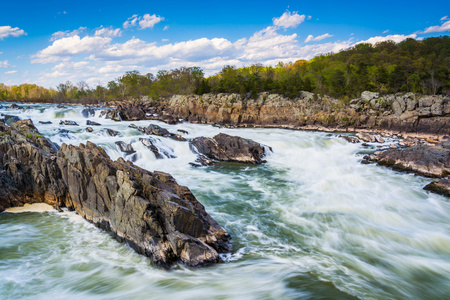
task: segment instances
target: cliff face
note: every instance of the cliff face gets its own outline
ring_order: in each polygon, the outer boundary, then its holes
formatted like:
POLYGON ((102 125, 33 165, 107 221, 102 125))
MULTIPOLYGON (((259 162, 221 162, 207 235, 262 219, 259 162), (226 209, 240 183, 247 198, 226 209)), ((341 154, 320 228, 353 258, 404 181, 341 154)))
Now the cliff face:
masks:
POLYGON ((103 149, 89 142, 85 145, 75 146, 63 145, 58 152, 53 144, 39 134, 30 119, 12 123, 10 128, 0 122, 0 211, 12 206, 16 206, 34 202, 42 202, 56 206, 65 206, 75 209, 81 216, 113 234, 119 240, 127 243, 140 253, 150 257, 155 264, 166 267, 178 261, 190 266, 200 266, 220 261, 218 253, 231 251, 230 236, 218 223, 209 216, 187 187, 179 186, 170 174, 159 172, 149 172, 121 159, 113 162, 103 149))
POLYGON ((437 134, 442 135, 450 135, 450 99, 436 96, 417 96, 411 93, 404 95, 389 95, 381 97, 378 93, 364 92, 361 98, 355 99, 346 104, 331 98, 314 96, 312 93, 302 92, 298 98, 291 99, 275 94, 261 93, 257 99, 242 98, 239 94, 206 94, 201 96, 193 95, 186 96, 182 95, 173 96, 168 102, 156 111, 163 116, 171 115, 195 123, 214 123, 234 125, 279 126, 286 126, 297 128, 318 126, 325 127, 391 130, 401 132, 437 134))

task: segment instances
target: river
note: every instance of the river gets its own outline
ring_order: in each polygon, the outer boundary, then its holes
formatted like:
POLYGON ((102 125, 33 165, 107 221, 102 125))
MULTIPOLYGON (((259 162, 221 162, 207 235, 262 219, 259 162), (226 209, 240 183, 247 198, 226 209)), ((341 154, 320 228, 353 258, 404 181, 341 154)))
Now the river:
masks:
POLYGON ((72 212, 46 212, 0 213, 0 299, 292 299, 448 299, 450 292, 450 203, 448 198, 427 192, 422 189, 431 179, 398 172, 372 164, 361 164, 363 154, 375 151, 379 143, 367 147, 347 142, 336 134, 275 129, 229 129, 190 123, 169 125, 156 121, 116 122, 100 118, 100 109, 90 120, 103 124, 89 133, 79 105, 61 109, 49 104, 31 104, 31 109, 24 110, 0 108, 0 112, 31 119, 42 134, 58 144, 66 143, 77 145, 89 140, 103 147, 113 160, 121 157, 134 160, 135 164, 151 171, 158 170, 170 173, 180 184, 188 186, 210 215, 232 235, 233 253, 222 256, 224 263, 200 269, 177 266, 168 271, 154 268, 147 259, 72 212), (211 137, 221 132, 250 139, 272 147, 274 151, 266 157, 268 163, 257 166, 223 163, 217 166, 195 168, 190 165, 196 158, 188 143, 157 136, 159 146, 177 158, 159 159, 138 140, 147 135, 127 126, 132 123, 141 126, 157 124, 173 133, 180 129, 187 131, 186 138, 202 136, 211 137), (137 154, 124 155, 115 143, 120 140, 132 144, 137 154), (80 126, 59 126, 59 120, 75 120, 80 126), (116 129, 121 136, 110 137, 104 128, 116 129), (39 121, 52 121, 52 124, 40 124, 39 121))

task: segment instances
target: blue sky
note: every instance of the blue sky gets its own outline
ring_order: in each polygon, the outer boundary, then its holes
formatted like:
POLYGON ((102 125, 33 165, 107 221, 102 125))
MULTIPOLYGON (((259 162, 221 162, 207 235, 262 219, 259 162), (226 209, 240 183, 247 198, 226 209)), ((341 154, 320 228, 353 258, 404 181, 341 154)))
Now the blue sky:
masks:
POLYGON ((224 2, 206 1, 60 1, 5 1, 1 4, 2 10, 0 21, 0 82, 9 85, 25 83, 34 83, 47 87, 54 87, 59 83, 70 79, 74 84, 84 80, 92 87, 100 84, 104 85, 128 71, 137 70, 144 74, 164 69, 168 70, 182 66, 201 66, 208 75, 216 74, 224 65, 230 64, 239 67, 256 63, 273 66, 279 61, 287 62, 302 59, 309 59, 321 53, 336 52, 361 42, 376 42, 391 39, 397 42, 409 38, 421 39, 433 36, 450 35, 450 1, 348 1, 344 3, 336 1, 228 1, 224 2))

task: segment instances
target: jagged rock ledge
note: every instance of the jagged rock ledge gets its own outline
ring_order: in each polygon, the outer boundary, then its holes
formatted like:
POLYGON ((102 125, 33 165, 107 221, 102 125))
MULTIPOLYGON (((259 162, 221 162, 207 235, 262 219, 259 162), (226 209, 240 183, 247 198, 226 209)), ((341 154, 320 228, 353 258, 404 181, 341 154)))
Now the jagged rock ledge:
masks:
POLYGON ((179 262, 189 266, 196 267, 220 262, 219 253, 231 251, 230 236, 205 210, 187 187, 178 185, 171 175, 160 172, 150 172, 122 159, 113 162, 103 149, 88 141, 86 145, 74 146, 63 144, 60 149, 38 133, 31 120, 22 120, 7 126, 0 121, 0 212, 12 206, 21 206, 27 203, 43 202, 57 207, 63 206, 75 209, 79 214, 99 227, 111 232, 119 241, 126 242, 138 252, 151 258, 153 263, 164 268, 179 262))

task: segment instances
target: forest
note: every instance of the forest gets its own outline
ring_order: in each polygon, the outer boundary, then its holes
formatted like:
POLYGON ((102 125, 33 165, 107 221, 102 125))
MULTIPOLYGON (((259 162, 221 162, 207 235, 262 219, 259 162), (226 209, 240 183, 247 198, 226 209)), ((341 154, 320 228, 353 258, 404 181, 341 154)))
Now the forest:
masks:
POLYGON ((17 86, 6 86, 0 83, 0 101, 97 103, 103 101, 131 99, 148 96, 155 100, 168 97, 175 94, 234 93, 255 97, 261 92, 279 93, 294 99, 302 90, 322 95, 329 95, 345 102, 358 97, 365 90, 376 91, 382 94, 411 92, 423 94, 445 94, 450 96, 450 36, 428 38, 421 41, 408 39, 397 44, 391 41, 380 42, 374 45, 362 43, 340 52, 317 56, 310 60, 299 60, 288 63, 279 63, 275 66, 266 66, 255 64, 240 68, 228 65, 223 67, 216 75, 205 77, 204 71, 198 67, 182 67, 171 70, 159 70, 156 75, 150 73, 142 74, 138 71, 130 71, 103 86, 89 87, 87 83, 82 81, 75 84, 69 81, 61 83, 53 89, 48 89, 32 84, 24 84, 17 86))

